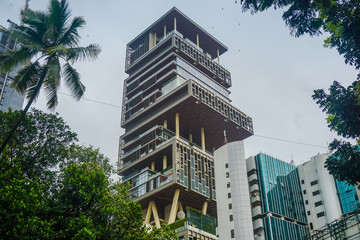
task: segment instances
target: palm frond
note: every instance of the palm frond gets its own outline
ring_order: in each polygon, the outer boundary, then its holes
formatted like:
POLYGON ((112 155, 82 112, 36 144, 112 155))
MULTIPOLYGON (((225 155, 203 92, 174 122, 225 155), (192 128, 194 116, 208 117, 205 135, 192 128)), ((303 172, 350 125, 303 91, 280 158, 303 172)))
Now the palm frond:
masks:
POLYGON ((97 44, 90 44, 89 46, 85 47, 79 47, 69 48, 66 55, 67 60, 74 62, 78 61, 79 60, 87 60, 87 59, 91 60, 95 60, 101 51, 101 49, 99 45, 97 44))
POLYGON ((42 43, 41 36, 35 32, 30 28, 23 26, 16 26, 16 27, 9 29, 9 31, 5 34, 8 34, 10 38, 14 39, 21 45, 26 46, 30 48, 35 49, 39 51, 42 47, 42 43))
POLYGON ((18 71, 16 75, 11 83, 10 87, 12 87, 22 94, 25 94, 28 87, 33 85, 36 84, 40 76, 39 72, 40 68, 40 65, 38 61, 35 62, 27 65, 25 67, 18 71))
POLYGON ((63 67, 63 74, 62 74, 64 78, 66 86, 69 88, 70 92, 74 99, 78 100, 76 101, 80 100, 83 95, 85 91, 85 86, 81 83, 80 79, 80 75, 69 63, 65 63, 63 67))
POLYGON ((0 72, 5 73, 3 72, 8 72, 10 71, 18 66, 25 65, 28 59, 29 59, 37 53, 37 51, 35 51, 29 48, 23 46, 19 48, 18 48, 13 51, 6 50, 0 54, 0 72))
POLYGON ((43 84, 44 86, 45 94, 48 101, 46 106, 50 109, 54 109, 58 103, 57 92, 60 86, 60 78, 61 68, 60 64, 59 59, 58 57, 50 57, 47 62, 46 66, 48 69, 48 74, 47 74, 43 84))
POLYGON ((59 42, 59 43, 64 45, 67 46, 75 46, 78 44, 80 37, 78 30, 79 29, 85 26, 86 23, 83 17, 75 17, 72 21, 69 27, 66 28, 62 36, 60 37, 59 42))
POLYGON ((34 11, 30 9, 25 9, 27 10, 24 10, 20 13, 24 16, 23 21, 24 25, 28 27, 30 29, 35 32, 40 36, 41 36, 46 32, 47 28, 47 22, 48 14, 42 11, 34 11))
POLYGON ((68 6, 67 1, 63 0, 60 2, 57 0, 51 0, 48 9, 49 14, 48 23, 49 26, 54 26, 55 28, 55 34, 56 40, 64 31, 64 29, 69 18, 71 14, 71 11, 68 6))

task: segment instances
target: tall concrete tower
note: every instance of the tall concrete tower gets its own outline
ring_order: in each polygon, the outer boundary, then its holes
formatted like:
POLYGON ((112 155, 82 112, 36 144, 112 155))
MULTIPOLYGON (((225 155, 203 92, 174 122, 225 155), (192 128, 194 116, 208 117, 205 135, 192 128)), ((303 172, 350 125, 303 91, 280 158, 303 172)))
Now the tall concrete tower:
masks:
POLYGON ((216 239, 216 220, 217 216, 214 159, 213 152, 224 144, 224 130, 229 142, 242 140, 253 134, 252 119, 230 104, 228 88, 231 87, 231 73, 219 64, 221 56, 228 48, 177 9, 173 8, 127 44, 125 72, 130 75, 124 81, 123 105, 121 126, 126 130, 120 139, 119 154, 119 172, 123 181, 131 184, 131 194, 134 200, 142 204, 144 223, 160 227, 162 222, 173 225, 181 239, 216 239))

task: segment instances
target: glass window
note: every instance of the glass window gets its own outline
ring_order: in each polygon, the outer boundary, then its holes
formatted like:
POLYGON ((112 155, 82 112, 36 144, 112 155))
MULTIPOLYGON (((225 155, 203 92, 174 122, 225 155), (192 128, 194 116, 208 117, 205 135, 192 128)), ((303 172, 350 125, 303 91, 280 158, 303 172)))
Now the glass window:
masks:
POLYGON ((228 197, 230 200, 231 197, 231 193, 228 193, 228 197))
POLYGON ((231 232, 231 238, 235 238, 234 229, 232 229, 231 232))
POLYGON ((226 172, 226 178, 229 178, 229 172, 226 172))
POLYGON ((317 201, 319 202, 315 202, 315 207, 321 206, 322 205, 322 201, 317 201))
POLYGON ((306 194, 306 190, 303 190, 303 194, 306 194))
POLYGON ((308 205, 309 201, 308 203, 308 200, 305 200, 305 204, 308 205))
POLYGON ((226 163, 225 166, 226 170, 229 166, 228 163, 226 163))
POLYGON ((233 220, 233 215, 231 215, 229 217, 231 223, 233 220))
POLYGON ((311 215, 310 211, 307 211, 307 215, 311 215))
POLYGON ((227 182, 227 188, 230 188, 230 182, 227 182))
POLYGON ((314 196, 319 195, 320 194, 320 190, 316 190, 318 191, 315 191, 311 194, 314 196))
POLYGON ((231 203, 228 205, 230 210, 232 209, 232 203, 231 203))
POLYGON ((314 181, 313 181, 309 184, 312 186, 316 185, 317 183, 318 185, 318 181, 316 180, 314 181))
POLYGON ((301 184, 304 184, 304 180, 301 180, 301 184))
POLYGON ((325 212, 321 212, 317 214, 317 218, 319 218, 325 216, 325 212))

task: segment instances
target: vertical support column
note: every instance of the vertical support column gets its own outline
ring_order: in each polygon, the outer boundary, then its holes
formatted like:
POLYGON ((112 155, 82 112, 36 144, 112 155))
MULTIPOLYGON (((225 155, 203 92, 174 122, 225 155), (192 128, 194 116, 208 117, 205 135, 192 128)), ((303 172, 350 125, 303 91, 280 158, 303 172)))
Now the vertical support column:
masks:
POLYGON ((205 134, 203 126, 201 129, 201 146, 203 151, 205 151, 205 134))
POLYGON ((199 47, 199 36, 200 35, 196 34, 197 44, 198 49, 199 47))
POLYGON ((215 148, 214 146, 212 149, 213 154, 214 153, 216 149, 215 148))
POLYGON ((179 113, 176 113, 175 122, 175 131, 176 137, 177 137, 181 136, 179 134, 179 113))
POLYGON ((174 222, 176 218, 176 214, 178 209, 178 202, 180 191, 180 189, 176 189, 174 194, 171 208, 170 213, 169 220, 168 224, 170 224, 174 222))
POLYGON ((192 143, 193 141, 192 134, 189 134, 189 142, 192 143))
POLYGON ((217 52, 218 64, 220 64, 219 51, 218 49, 217 52))
POLYGON ((154 171, 155 171, 155 162, 151 162, 151 170, 154 171))
POLYGON ((167 155, 163 155, 163 170, 167 168, 167 155))
POLYGON ((202 214, 206 215, 207 211, 208 203, 208 201, 204 201, 202 209, 202 214))
POLYGON ((164 122, 163 126, 166 130, 167 128, 167 120, 164 120, 164 122))
POLYGON ((174 30, 176 33, 177 27, 176 16, 174 19, 174 30))
POLYGON ((166 36, 166 25, 164 25, 164 39, 166 36))

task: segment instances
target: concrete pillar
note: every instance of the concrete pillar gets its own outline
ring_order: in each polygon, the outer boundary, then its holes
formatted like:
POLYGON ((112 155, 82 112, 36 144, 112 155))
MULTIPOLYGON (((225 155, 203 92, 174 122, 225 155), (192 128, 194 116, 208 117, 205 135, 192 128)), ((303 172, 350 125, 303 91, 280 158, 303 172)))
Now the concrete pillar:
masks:
POLYGON ((166 25, 164 25, 164 39, 166 36, 166 25))
POLYGON ((220 64, 219 51, 218 49, 217 52, 218 64, 220 64))
POLYGON ((151 203, 153 215, 154 216, 155 224, 157 228, 161 228, 160 220, 158 214, 158 213, 155 202, 153 201, 149 202, 151 203))
POLYGON ((214 146, 212 149, 213 154, 214 153, 216 149, 215 148, 214 146))
POLYGON ((181 136, 179 134, 179 113, 176 113, 175 122, 175 131, 176 137, 177 137, 181 136))
POLYGON ((154 171, 155 171, 155 162, 151 162, 151 170, 154 171))
POLYGON ((201 146, 203 151, 205 151, 205 134, 203 126, 201 129, 201 146))
POLYGON ((176 216, 178 208, 178 202, 180 191, 180 189, 176 189, 174 194, 171 208, 170 213, 169 220, 168 224, 170 224, 174 222, 175 222, 176 218, 176 216))
POLYGON ((197 46, 199 49, 199 35, 197 33, 196 37, 197 41, 197 46))
POLYGON ((206 215, 207 211, 208 203, 208 201, 204 201, 202 209, 202 214, 206 215))
POLYGON ((191 142, 193 142, 192 134, 189 134, 189 142, 193 143, 191 142))
POLYGON ((176 31, 177 30, 177 26, 176 17, 174 19, 174 30, 176 31))
POLYGON ((163 170, 167 168, 167 155, 163 155, 163 170))
POLYGON ((163 126, 166 130, 167 128, 167 120, 164 120, 164 122, 163 126))

